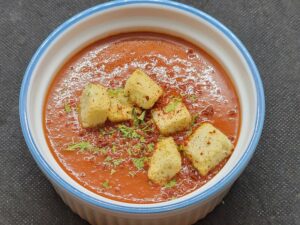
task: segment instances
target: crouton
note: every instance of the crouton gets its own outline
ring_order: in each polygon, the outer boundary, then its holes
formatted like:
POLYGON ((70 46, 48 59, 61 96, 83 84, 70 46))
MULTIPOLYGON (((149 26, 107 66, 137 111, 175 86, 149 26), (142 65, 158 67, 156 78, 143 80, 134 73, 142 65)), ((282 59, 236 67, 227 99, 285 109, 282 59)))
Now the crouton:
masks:
POLYGON ((110 99, 110 106, 108 115, 108 119, 113 122, 120 122, 133 119, 132 118, 132 116, 133 104, 129 102, 129 100, 127 96, 125 96, 124 89, 120 88, 116 89, 109 89, 108 92, 110 99))
POLYGON ((79 119, 83 127, 86 128, 93 127, 104 124, 108 116, 109 109, 110 105, 110 101, 106 88, 101 85, 97 84, 88 84, 84 89, 81 95, 79 108, 80 110, 79 115, 79 119))
POLYGON ((181 100, 176 98, 171 100, 168 105, 161 109, 156 109, 152 110, 152 115, 153 119, 161 134, 165 135, 169 135, 174 133, 180 131, 184 130, 190 126, 192 119, 190 114, 184 103, 181 102, 181 100))
POLYGON ((222 161, 226 158, 231 155, 234 147, 228 138, 219 130, 209 123, 202 123, 189 138, 188 142, 186 146, 184 146, 184 151, 189 158, 192 162, 195 168, 199 171, 200 175, 205 176, 209 173, 208 172, 218 165, 222 161))
POLYGON ((180 171, 181 167, 181 156, 179 152, 178 151, 177 146, 175 142, 172 137, 168 137, 161 140, 157 143, 156 148, 150 160, 150 164, 148 172, 148 178, 155 183, 162 185, 166 183, 180 171))
POLYGON ((146 74, 141 70, 138 69, 134 71, 134 72, 128 79, 125 85, 125 94, 128 95, 130 100, 135 104, 140 107, 144 109, 150 109, 155 103, 159 98, 162 95, 163 91, 161 87, 157 85, 155 81, 154 81, 146 74))

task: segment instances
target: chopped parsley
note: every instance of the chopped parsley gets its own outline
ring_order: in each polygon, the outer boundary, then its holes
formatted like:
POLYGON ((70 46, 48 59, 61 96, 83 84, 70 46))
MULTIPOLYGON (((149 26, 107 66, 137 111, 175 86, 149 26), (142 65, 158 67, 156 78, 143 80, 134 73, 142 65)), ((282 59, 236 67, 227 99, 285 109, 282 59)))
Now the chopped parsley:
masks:
POLYGON ((139 150, 144 146, 140 143, 139 143, 135 145, 135 148, 139 150))
POLYGON ((170 181, 163 186, 166 188, 171 188, 177 185, 175 184, 177 183, 175 179, 174 179, 170 181))
POLYGON ((131 150, 129 149, 127 149, 128 156, 129 154, 131 156, 133 154, 131 150))
POLYGON ((142 121, 143 122, 145 118, 146 112, 147 111, 143 111, 139 117, 138 116, 138 120, 142 121))
POLYGON ((111 156, 107 156, 104 161, 107 162, 108 162, 112 161, 112 157, 111 156))
POLYGON ((192 124, 190 125, 194 126, 196 122, 199 117, 200 116, 196 115, 192 117, 192 124))
POLYGON ((177 107, 181 101, 181 99, 177 98, 173 98, 164 108, 164 112, 167 113, 174 111, 177 107))
POLYGON ((116 146, 114 144, 112 147, 112 153, 115 154, 116 152, 116 146))
POLYGON ((103 187, 107 189, 112 187, 109 185, 109 181, 107 180, 103 182, 102 185, 103 187))
POLYGON ((194 102, 198 99, 197 95, 193 94, 190 95, 189 94, 187 98, 192 102, 194 102))
POLYGON ((112 161, 112 162, 115 167, 120 165, 124 160, 125 159, 115 159, 113 160, 112 161))
POLYGON ((114 159, 110 156, 107 156, 104 161, 104 164, 109 166, 116 167, 120 165, 121 163, 125 161, 125 160, 120 158, 118 159, 114 159))
POLYGON ((136 172, 132 171, 131 171, 127 174, 130 174, 128 175, 132 177, 136 176, 136 172))
POLYGON ((143 123, 145 118, 146 112, 147 111, 143 111, 138 117, 136 110, 136 108, 133 108, 132 110, 132 114, 135 127, 136 126, 137 126, 142 123, 143 123))
POLYGON ((69 103, 65 103, 64 108, 64 109, 66 113, 70 113, 72 110, 72 109, 69 103))
POLYGON ((116 171, 115 169, 111 169, 110 174, 111 175, 112 175, 117 172, 116 171))
POLYGON ((139 170, 143 169, 145 165, 145 161, 149 160, 148 159, 147 157, 143 157, 141 158, 133 158, 131 159, 135 167, 139 170))
POLYGON ((153 132, 154 128, 151 123, 147 123, 146 126, 142 127, 141 130, 145 132, 153 132))
POLYGON ((106 155, 108 151, 107 148, 100 148, 100 151, 102 155, 106 155))
POLYGON ((154 145, 155 147, 154 143, 149 143, 147 146, 147 147, 149 151, 153 151, 154 149, 154 145))
POLYGON ((114 129, 108 130, 109 131, 102 129, 104 128, 100 128, 99 131, 99 137, 113 134, 115 131, 114 129))
POLYGON ((146 142, 145 138, 142 136, 141 135, 140 140, 142 143, 146 142))
POLYGON ((132 128, 125 125, 119 125, 118 128, 124 137, 131 138, 141 138, 143 137, 139 134, 132 128))
POLYGON ((79 150, 79 152, 90 151, 94 153, 97 153, 102 150, 98 148, 93 146, 90 142, 86 141, 83 141, 69 145, 67 149, 65 150, 68 151, 72 151, 79 150))

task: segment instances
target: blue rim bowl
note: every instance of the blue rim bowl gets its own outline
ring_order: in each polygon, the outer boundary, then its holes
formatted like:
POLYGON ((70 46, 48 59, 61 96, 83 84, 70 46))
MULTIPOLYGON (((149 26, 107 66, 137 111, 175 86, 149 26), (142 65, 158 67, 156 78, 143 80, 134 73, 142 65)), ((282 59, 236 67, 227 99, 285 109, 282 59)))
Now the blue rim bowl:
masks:
POLYGON ((265 114, 265 100, 263 86, 258 70, 253 60, 248 51, 238 38, 227 28, 218 21, 209 15, 197 9, 177 2, 158 0, 120 0, 98 5, 88 9, 74 16, 65 22, 53 31, 40 46, 29 63, 24 76, 21 88, 19 100, 19 111, 22 130, 25 140, 32 155, 39 167, 50 180, 54 181, 56 184, 72 195, 92 205, 114 211, 126 213, 143 214, 162 213, 184 208, 201 202, 208 199, 228 186, 237 178, 247 165, 253 154, 258 143, 262 131, 265 114), (112 8, 132 4, 139 4, 142 3, 148 3, 161 5, 180 9, 199 17, 203 19, 228 37, 232 42, 240 51, 247 63, 251 71, 258 97, 257 102, 257 113, 253 135, 249 144, 241 159, 230 172, 212 187, 190 199, 172 203, 164 206, 156 206, 144 208, 140 207, 123 206, 105 202, 90 196, 78 190, 69 184, 63 179, 52 169, 41 155, 34 141, 29 128, 28 119, 26 108, 27 96, 29 84, 33 71, 39 59, 56 37, 69 27, 77 23, 81 20, 96 13, 112 8))

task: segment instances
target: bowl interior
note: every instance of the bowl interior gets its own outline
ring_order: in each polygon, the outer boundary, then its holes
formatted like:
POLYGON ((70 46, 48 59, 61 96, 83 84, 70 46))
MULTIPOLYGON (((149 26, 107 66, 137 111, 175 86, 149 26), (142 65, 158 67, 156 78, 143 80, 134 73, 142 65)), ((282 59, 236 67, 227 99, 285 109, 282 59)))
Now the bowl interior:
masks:
MULTIPOLYGON (((237 164, 243 156, 252 138, 256 124, 257 114, 257 104, 258 98, 255 83, 248 63, 237 46, 233 42, 229 34, 223 32, 206 19, 182 9, 161 4, 140 3, 136 4, 119 5, 118 7, 107 7, 90 9, 70 20, 53 33, 41 47, 38 53, 33 60, 28 72, 29 76, 26 82, 27 95, 22 96, 25 106, 25 115, 28 125, 28 130, 40 155, 52 170, 46 174, 52 181, 50 173, 54 173, 65 181, 78 191, 96 199, 118 205, 147 208, 153 205, 162 206, 171 203, 167 202, 142 205, 119 202, 107 199, 89 191, 70 178, 57 164, 48 147, 44 135, 42 121, 44 99, 49 85, 59 69, 74 53, 96 40, 115 34, 133 31, 150 31, 168 34, 180 37, 197 45, 212 55, 228 72, 237 90, 240 99, 242 120, 239 140, 232 156, 222 170, 210 181, 199 189, 183 197, 171 201, 178 202, 192 198, 206 191, 221 181, 237 164)), ((233 178, 227 185, 233 184, 233 178)))

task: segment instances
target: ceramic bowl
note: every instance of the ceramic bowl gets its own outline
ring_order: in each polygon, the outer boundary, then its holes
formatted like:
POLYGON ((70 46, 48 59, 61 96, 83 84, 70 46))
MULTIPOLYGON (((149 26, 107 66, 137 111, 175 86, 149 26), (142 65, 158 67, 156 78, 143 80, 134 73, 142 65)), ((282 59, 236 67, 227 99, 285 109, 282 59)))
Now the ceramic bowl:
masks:
POLYGON ((120 224, 170 224, 177 225, 191 224, 204 217, 220 202, 247 165, 254 152, 262 130, 264 118, 264 96, 262 83, 256 66, 247 50, 234 34, 218 21, 203 12, 182 4, 170 1, 144 0, 125 0, 123 1, 115 1, 90 8, 76 15, 57 28, 42 44, 33 57, 26 71, 22 85, 20 96, 20 117, 22 129, 27 145, 37 164, 51 182, 57 192, 71 209, 92 224, 96 225, 105 224, 113 225, 120 224), (132 31, 148 31, 164 33, 180 37, 193 43, 204 49, 216 59, 223 66, 230 76, 237 90, 240 99, 242 119, 239 139, 236 147, 228 162, 216 176, 199 189, 187 195, 177 199, 165 202, 152 204, 134 204, 115 201, 95 194, 81 186, 65 173, 56 162, 47 145, 43 131, 42 119, 44 99, 50 84, 58 70, 71 55, 93 42, 110 35, 132 31))

